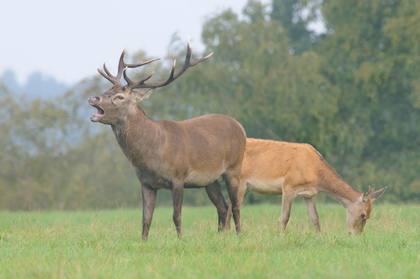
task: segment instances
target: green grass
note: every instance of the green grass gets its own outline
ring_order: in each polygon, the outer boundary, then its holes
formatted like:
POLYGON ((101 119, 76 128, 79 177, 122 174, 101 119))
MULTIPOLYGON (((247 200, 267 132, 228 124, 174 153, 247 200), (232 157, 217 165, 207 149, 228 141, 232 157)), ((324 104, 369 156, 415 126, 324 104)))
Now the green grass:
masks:
POLYGON ((419 205, 376 205, 362 235, 350 236, 346 234, 345 219, 345 209, 336 204, 318 204, 323 234, 315 234, 303 203, 296 203, 293 208, 287 234, 280 234, 278 219, 281 208, 277 205, 244 206, 242 212, 243 233, 238 237, 232 230, 220 234, 216 232, 216 213, 214 207, 183 207, 183 236, 179 239, 172 224, 172 208, 156 208, 148 242, 141 242, 141 210, 126 210, 74 212, 0 212, 0 278, 217 278, 418 278, 420 271, 419 205))

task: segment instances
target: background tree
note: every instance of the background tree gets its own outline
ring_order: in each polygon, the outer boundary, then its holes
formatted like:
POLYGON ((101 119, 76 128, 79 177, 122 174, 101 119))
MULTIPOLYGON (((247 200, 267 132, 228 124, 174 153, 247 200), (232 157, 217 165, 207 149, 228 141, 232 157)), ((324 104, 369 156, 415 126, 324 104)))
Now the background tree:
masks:
POLYGON ((314 32, 308 29, 308 25, 317 18, 316 8, 320 5, 315 1, 284 0, 273 0, 271 4, 270 20, 275 21, 279 21, 280 23, 286 31, 289 42, 289 47, 292 54, 300 54, 311 49, 312 45, 316 42, 317 38, 314 32))
MULTIPOLYGON (((333 85, 339 87, 340 95, 338 105, 339 112, 336 125, 341 134, 336 138, 333 146, 343 163, 352 167, 360 166, 359 172, 355 176, 359 176, 380 184, 390 183, 390 192, 395 191, 402 199, 414 195, 418 198, 419 191, 407 186, 413 184, 418 185, 419 177, 418 170, 420 166, 418 148, 420 143, 419 114, 418 98, 419 94, 420 52, 419 44, 420 34, 420 3, 414 0, 404 1, 323 1, 323 13, 329 34, 318 51, 329 62, 323 73, 333 85), (405 169, 404 174, 395 172, 396 168, 405 169)), ((354 179, 359 183, 360 179, 354 179)))
POLYGON ((321 74, 319 68, 323 65, 322 58, 312 51, 308 51, 301 55, 290 55, 288 34, 278 20, 270 20, 269 14, 266 7, 257 1, 250 1, 244 11, 244 18, 240 20, 236 15, 229 11, 223 13, 207 22, 203 32, 203 40, 208 48, 215 50, 215 56, 210 63, 212 67, 209 84, 204 90, 204 95, 218 94, 213 99, 214 106, 212 110, 231 114, 240 120, 246 128, 248 136, 253 137, 280 139, 291 141, 307 141, 321 147, 329 144, 329 138, 321 132, 321 126, 328 126, 328 120, 335 112, 335 90, 321 74))

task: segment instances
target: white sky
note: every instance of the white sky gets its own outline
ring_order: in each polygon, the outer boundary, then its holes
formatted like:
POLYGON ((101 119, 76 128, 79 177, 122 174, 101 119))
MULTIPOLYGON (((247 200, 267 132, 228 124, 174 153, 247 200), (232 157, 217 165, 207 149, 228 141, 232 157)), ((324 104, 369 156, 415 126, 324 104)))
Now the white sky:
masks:
POLYGON ((191 36, 192 49, 202 51, 201 32, 206 18, 214 16, 218 12, 229 7, 236 13, 241 13, 248 0, 110 0, 70 0, 66 1, 52 0, 13 0, 3 2, 1 6, 2 13, 0 17, 0 77, 5 69, 12 69, 16 74, 20 82, 25 81, 27 75, 35 71, 40 71, 55 78, 60 81, 68 83, 77 82, 86 77, 90 77, 97 74, 96 69, 106 61, 110 69, 116 64, 122 49, 127 48, 128 53, 133 53, 139 50, 145 50, 149 56, 164 58, 167 53, 170 40, 175 31, 185 41, 191 36))

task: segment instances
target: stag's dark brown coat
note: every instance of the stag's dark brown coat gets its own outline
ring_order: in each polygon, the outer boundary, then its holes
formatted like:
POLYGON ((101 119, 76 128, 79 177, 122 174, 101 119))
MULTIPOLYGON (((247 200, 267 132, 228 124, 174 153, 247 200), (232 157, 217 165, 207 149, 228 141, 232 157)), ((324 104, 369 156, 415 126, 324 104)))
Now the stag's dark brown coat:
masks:
POLYGON ((240 217, 237 196, 242 161, 245 148, 246 137, 242 126, 235 120, 229 116, 217 114, 210 114, 178 122, 169 120, 156 121, 147 117, 137 103, 148 98, 154 88, 164 86, 170 83, 186 71, 188 67, 196 65, 210 56, 190 61, 191 51, 188 43, 187 57, 184 65, 176 74, 173 67, 170 77, 165 82, 147 82, 151 75, 140 81, 134 82, 127 77, 125 70, 152 62, 153 60, 138 64, 127 64, 123 61, 124 53, 121 55, 117 77, 112 76, 104 65, 105 73, 99 70, 102 75, 113 83, 113 87, 101 95, 89 99, 89 103, 99 111, 91 117, 92 121, 110 125, 122 150, 135 169, 142 186, 143 204, 143 226, 142 235, 143 239, 147 239, 155 206, 158 189, 168 189, 172 191, 174 211, 173 218, 178 234, 181 234, 181 211, 184 187, 205 187, 207 194, 217 209, 219 220, 219 230, 225 227, 228 207, 221 192, 220 186, 217 180, 221 176, 225 179, 228 190, 229 196, 233 204, 233 215, 237 232, 240 233, 240 217), (120 79, 123 74, 128 85, 121 86, 120 79), (138 88, 152 88, 147 90, 133 91, 138 88))

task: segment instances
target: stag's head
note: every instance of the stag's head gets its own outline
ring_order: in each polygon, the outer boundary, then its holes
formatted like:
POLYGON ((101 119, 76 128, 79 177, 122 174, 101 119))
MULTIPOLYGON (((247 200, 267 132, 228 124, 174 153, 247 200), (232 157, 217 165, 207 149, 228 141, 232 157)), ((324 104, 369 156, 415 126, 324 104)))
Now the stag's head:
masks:
POLYGON ((115 124, 126 119, 127 115, 134 112, 137 108, 139 102, 148 98, 155 88, 166 86, 172 82, 185 72, 188 68, 197 64, 209 58, 213 53, 210 54, 205 57, 200 59, 195 56, 191 61, 191 52, 190 42, 188 42, 185 62, 181 69, 175 73, 176 60, 175 60, 170 74, 167 80, 160 82, 150 82, 149 79, 153 76, 154 71, 148 76, 138 81, 132 81, 127 75, 126 70, 129 68, 136 68, 160 59, 154 59, 144 62, 136 64, 128 64, 124 62, 125 51, 122 52, 119 62, 117 75, 113 76, 108 70, 104 62, 103 70, 98 69, 99 73, 114 85, 101 95, 89 98, 89 104, 97 109, 98 113, 91 115, 91 122, 100 122, 104 124, 115 124), (122 76, 126 82, 125 86, 121 84, 122 76))
POLYGON ((351 234, 355 233, 358 234, 362 232, 365 225, 370 216, 372 209, 372 202, 383 194, 387 188, 387 186, 379 190, 374 192, 375 185, 371 185, 359 198, 356 202, 352 204, 347 207, 347 221, 348 233, 351 234))

